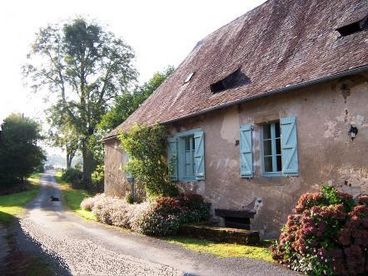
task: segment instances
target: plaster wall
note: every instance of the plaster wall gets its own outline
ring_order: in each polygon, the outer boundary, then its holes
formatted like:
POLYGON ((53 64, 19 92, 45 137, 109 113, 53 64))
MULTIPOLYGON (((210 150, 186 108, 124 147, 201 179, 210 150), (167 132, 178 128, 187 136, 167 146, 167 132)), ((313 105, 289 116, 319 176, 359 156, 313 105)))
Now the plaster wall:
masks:
MULTIPOLYGON (((216 208, 242 209, 257 197, 262 198, 262 204, 252 222, 252 228, 269 237, 276 236, 299 197, 302 193, 317 190, 323 184, 335 185, 340 189, 355 195, 368 192, 368 75, 360 75, 352 78, 330 82, 286 93, 263 98, 205 114, 191 119, 183 120, 169 126, 171 134, 200 127, 205 133, 205 181, 178 183, 179 187, 183 190, 199 193, 216 208), (288 116, 297 116, 297 126, 299 166, 299 177, 266 177, 262 175, 262 165, 260 135, 261 125, 288 116), (254 124, 253 141, 254 177, 250 179, 240 178, 239 129, 242 124, 254 124), (359 132, 353 142, 348 135, 350 125, 356 126, 359 132)), ((109 195, 123 195, 130 189, 120 168, 126 159, 116 140, 111 140, 105 144, 105 192, 109 195)))
MULTIPOLYGON (((257 197, 262 198, 262 205, 252 223, 252 228, 259 230, 267 236, 276 236, 295 204, 300 195, 305 192, 317 190, 323 184, 335 185, 340 189, 355 195, 368 192, 368 85, 366 76, 358 76, 353 78, 331 82, 275 96, 264 98, 229 108, 212 112, 196 118, 179 122, 171 126, 171 133, 197 128, 201 128, 205 134, 205 150, 206 178, 203 182, 178 183, 182 189, 196 192, 201 194, 212 203, 213 208, 219 208, 240 209, 246 206, 257 197), (298 149, 299 161, 299 176, 293 177, 266 177, 262 175, 262 165, 260 135, 261 125, 288 116, 297 116, 298 149), (239 131, 241 124, 254 124, 253 139, 254 177, 250 179, 240 178, 239 131), (356 126, 359 132, 356 138, 352 141, 348 135, 350 125, 356 126)), ((222 93, 231 93, 229 90, 222 93)))

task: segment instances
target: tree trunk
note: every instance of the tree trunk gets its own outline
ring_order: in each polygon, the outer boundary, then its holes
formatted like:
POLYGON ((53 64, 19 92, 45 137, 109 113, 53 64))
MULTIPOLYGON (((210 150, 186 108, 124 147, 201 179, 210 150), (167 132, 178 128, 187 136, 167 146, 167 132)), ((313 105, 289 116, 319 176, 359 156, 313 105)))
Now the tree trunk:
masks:
POLYGON ((67 146, 66 149, 66 163, 67 169, 70 169, 72 165, 72 161, 75 156, 76 152, 76 150, 68 148, 67 146))
POLYGON ((71 167, 72 159, 72 158, 71 156, 67 151, 66 156, 66 167, 68 171, 71 167))
POLYGON ((97 163, 94 159, 93 154, 90 150, 86 144, 86 142, 83 142, 82 148, 83 168, 83 177, 82 181, 85 188, 90 189, 92 188, 91 173, 95 170, 97 163))

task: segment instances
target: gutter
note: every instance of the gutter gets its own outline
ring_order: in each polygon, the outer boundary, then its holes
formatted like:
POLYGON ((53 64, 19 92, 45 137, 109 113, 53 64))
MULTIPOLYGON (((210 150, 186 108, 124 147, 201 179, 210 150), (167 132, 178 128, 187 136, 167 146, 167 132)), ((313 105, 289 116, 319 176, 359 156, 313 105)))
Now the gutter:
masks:
MULTIPOLYGON (((294 90, 308 87, 314 85, 323 83, 329 81, 335 80, 340 78, 347 77, 368 71, 368 64, 363 66, 359 67, 338 73, 324 77, 291 85, 281 88, 273 90, 265 94, 258 95, 235 101, 208 108, 195 113, 191 114, 175 119, 162 122, 160 124, 169 124, 177 122, 181 120, 192 118, 198 116, 214 111, 232 106, 239 104, 244 103, 263 98, 280 94, 294 90)), ((110 136, 103 139, 104 142, 110 140, 114 139, 118 136, 116 134, 111 136, 110 136)))

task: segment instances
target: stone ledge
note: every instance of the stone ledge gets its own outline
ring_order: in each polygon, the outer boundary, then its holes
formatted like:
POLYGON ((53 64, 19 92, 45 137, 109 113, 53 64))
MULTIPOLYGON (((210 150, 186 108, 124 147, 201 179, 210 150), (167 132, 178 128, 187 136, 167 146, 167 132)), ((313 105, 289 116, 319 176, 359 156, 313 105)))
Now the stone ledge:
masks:
POLYGON ((203 225, 195 225, 191 224, 189 225, 185 225, 180 228, 179 234, 189 237, 200 239, 204 239, 219 242, 235 243, 239 244, 250 245, 255 245, 260 242, 259 233, 256 231, 247 230, 243 229, 238 229, 222 227, 218 227, 203 225))

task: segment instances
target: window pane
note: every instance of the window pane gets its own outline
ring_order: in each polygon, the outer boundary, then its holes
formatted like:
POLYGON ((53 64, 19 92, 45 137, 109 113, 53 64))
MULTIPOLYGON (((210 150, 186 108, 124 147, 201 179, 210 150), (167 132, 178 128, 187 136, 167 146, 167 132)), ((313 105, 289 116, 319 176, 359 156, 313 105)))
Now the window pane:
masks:
POLYGON ((277 122, 275 124, 275 136, 276 138, 280 137, 280 124, 281 123, 277 122))
POLYGON ((281 142, 279 137, 277 140, 276 138, 276 154, 281 154, 281 142))
POLYGON ((185 137, 185 150, 190 150, 191 146, 190 148, 190 137, 185 137))
POLYGON ((264 160, 264 166, 265 172, 272 172, 272 158, 271 156, 269 157, 265 157, 264 160))
POLYGON ((263 127, 263 138, 266 139, 270 139, 271 137, 271 125, 269 124, 265 125, 263 127))
POLYGON ((271 147, 272 143, 271 142, 273 141, 269 140, 268 141, 264 141, 264 153, 265 157, 267 155, 272 155, 272 145, 271 147))
POLYGON ((282 169, 282 161, 281 156, 277 156, 277 170, 279 173, 282 169))

